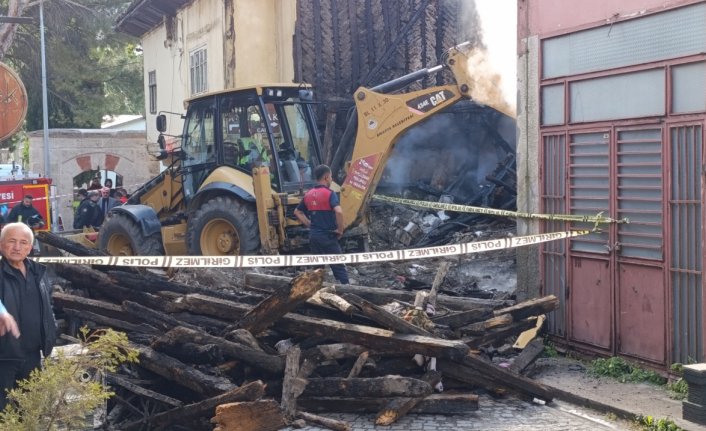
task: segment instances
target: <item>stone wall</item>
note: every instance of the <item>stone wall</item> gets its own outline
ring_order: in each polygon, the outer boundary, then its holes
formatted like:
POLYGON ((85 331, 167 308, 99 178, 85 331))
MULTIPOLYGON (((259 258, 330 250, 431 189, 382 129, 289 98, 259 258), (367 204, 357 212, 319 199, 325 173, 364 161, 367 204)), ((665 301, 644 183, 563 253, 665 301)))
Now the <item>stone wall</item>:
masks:
MULTIPOLYGON (((73 179, 76 175, 89 170, 104 169, 115 172, 123 177, 123 187, 130 193, 160 172, 160 164, 148 149, 148 145, 144 131, 123 131, 92 129, 83 130, 75 129, 51 129, 49 133, 49 172, 56 189, 55 217, 61 215, 65 229, 71 229, 73 222, 73 179)), ((43 134, 41 130, 29 133, 30 145, 30 163, 28 167, 31 172, 45 174, 43 134)), ((154 150, 154 144, 149 147, 154 150)))

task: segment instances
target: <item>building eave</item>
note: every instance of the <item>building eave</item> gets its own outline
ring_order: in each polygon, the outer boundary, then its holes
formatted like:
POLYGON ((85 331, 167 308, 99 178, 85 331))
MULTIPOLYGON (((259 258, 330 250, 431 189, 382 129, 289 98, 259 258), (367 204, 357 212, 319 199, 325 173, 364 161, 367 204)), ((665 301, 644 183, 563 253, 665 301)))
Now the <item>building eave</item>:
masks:
POLYGON ((159 26, 164 20, 164 16, 173 16, 183 7, 193 0, 134 0, 125 12, 117 19, 116 30, 139 38, 148 32, 159 26))

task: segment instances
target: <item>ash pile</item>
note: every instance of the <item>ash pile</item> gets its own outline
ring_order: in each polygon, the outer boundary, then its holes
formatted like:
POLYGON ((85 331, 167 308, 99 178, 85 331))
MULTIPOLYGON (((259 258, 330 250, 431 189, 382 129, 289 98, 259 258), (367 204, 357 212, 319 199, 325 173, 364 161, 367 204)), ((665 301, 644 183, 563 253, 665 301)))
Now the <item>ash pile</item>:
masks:
MULTIPOLYGON (((458 414, 480 409, 477 395, 484 390, 496 396, 513 393, 525 399, 553 400, 552 391, 521 374, 543 350, 541 338, 527 344, 536 334, 544 315, 558 308, 558 299, 551 296, 518 303, 510 299, 461 297, 443 293, 451 262, 426 262, 434 276, 429 287, 413 291, 361 285, 335 285, 325 282, 323 270, 302 271, 293 277, 238 270, 182 270, 175 276, 108 267, 52 264, 58 279, 53 297, 57 316, 65 332, 72 333, 82 324, 95 328, 110 327, 127 333, 141 360, 105 377, 116 395, 109 401, 104 428, 126 430, 159 429, 182 430, 274 430, 310 423, 336 430, 351 429, 348 423, 327 417, 325 413, 344 412, 372 414, 377 425, 389 425, 407 413, 458 414), (523 340, 524 349, 513 348, 513 343, 523 340)), ((74 244, 66 248, 66 240, 42 232, 40 241, 68 249, 77 256, 91 253, 74 244)))
MULTIPOLYGON (((516 209, 517 189, 515 147, 515 120, 492 109, 463 101, 403 135, 394 148, 376 192, 382 195, 424 201, 512 210, 516 209)), ((479 214, 423 210, 373 200, 370 208, 373 238, 385 242, 380 248, 391 249, 432 246, 467 240, 459 235, 497 228, 503 230, 513 225, 513 221, 493 218, 479 214)))

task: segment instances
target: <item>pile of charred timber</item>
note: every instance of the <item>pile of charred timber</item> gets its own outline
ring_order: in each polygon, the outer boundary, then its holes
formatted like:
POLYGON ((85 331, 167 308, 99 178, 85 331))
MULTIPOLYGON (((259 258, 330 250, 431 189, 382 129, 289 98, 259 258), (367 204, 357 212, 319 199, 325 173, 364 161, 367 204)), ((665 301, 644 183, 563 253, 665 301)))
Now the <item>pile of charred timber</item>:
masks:
MULTIPOLYGON (((67 328, 108 327, 125 332, 140 355, 139 364, 123 367, 120 372, 106 376, 116 395, 111 399, 106 417, 107 428, 126 430, 156 429, 275 430, 307 421, 336 430, 350 429, 348 423, 319 415, 325 412, 375 413, 376 424, 389 425, 407 413, 456 414, 478 409, 478 388, 499 395, 509 390, 526 399, 552 400, 552 391, 520 373, 542 349, 525 349, 508 369, 495 365, 483 354, 484 350, 536 326, 537 317, 558 308, 557 298, 550 296, 516 304, 506 301, 453 297, 436 294, 448 265, 442 264, 430 291, 416 293, 362 286, 324 284, 321 270, 306 271, 293 278, 255 273, 247 273, 243 285, 225 289, 182 284, 152 273, 75 265, 53 264, 56 274, 68 282, 53 294, 55 310, 67 328), (401 318, 389 303, 402 310, 401 318), (434 309, 435 314, 429 318, 426 311, 434 309)), ((88 253, 50 234, 41 234, 40 240, 71 249, 74 254, 88 253)))

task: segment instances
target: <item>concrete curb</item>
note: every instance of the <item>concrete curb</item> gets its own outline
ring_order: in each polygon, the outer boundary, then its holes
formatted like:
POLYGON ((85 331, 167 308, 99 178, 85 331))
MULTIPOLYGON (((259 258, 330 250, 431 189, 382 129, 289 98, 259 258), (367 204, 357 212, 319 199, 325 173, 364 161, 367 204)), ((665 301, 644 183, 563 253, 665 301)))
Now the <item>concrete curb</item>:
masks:
MULTIPOLYGON (((572 393, 559 388, 555 386, 544 383, 542 384, 554 392, 555 399, 586 408, 605 413, 610 413, 621 419, 632 422, 636 421, 642 415, 620 408, 616 406, 572 393)), ((678 426, 686 430, 702 430, 706 429, 701 425, 686 420, 680 417, 667 417, 671 420, 678 426)), ((657 420, 662 418, 655 417, 657 420)))

